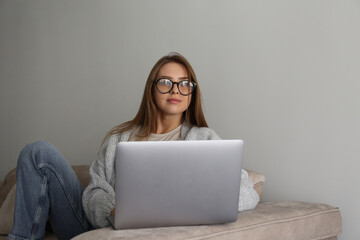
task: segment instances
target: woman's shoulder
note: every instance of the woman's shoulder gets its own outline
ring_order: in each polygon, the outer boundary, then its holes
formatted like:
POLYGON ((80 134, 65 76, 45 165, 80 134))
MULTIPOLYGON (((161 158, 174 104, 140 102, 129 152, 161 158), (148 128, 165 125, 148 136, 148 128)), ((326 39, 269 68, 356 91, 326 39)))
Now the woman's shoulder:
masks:
POLYGON ((135 128, 128 130, 124 132, 110 135, 107 140, 106 140, 102 146, 102 149, 105 149, 109 147, 110 146, 116 146, 118 142, 128 141, 131 135, 135 129, 135 128))
POLYGON ((206 127, 202 127, 192 126, 186 125, 184 130, 185 130, 184 134, 181 135, 184 135, 182 139, 185 140, 217 140, 221 139, 218 135, 213 129, 206 127))

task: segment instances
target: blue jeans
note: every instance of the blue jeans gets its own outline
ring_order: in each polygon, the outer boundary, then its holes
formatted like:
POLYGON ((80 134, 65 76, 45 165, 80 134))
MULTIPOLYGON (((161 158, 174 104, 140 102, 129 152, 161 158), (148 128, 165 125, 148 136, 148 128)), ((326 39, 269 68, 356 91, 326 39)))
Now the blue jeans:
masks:
POLYGON ((14 219, 14 225, 7 239, 44 239, 46 223, 48 219, 54 232, 59 239, 69 239, 93 228, 86 218, 82 205, 82 198, 83 188, 79 180, 70 165, 60 152, 50 143, 39 141, 26 146, 20 153, 17 165, 17 180, 14 219))

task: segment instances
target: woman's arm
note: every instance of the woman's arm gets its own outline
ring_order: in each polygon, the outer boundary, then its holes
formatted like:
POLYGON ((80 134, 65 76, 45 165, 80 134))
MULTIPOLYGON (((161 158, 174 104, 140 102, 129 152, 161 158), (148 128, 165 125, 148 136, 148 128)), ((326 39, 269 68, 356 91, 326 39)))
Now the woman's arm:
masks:
POLYGON ((100 151, 98 157, 92 164, 90 168, 90 182, 83 194, 82 201, 84 210, 88 219, 94 227, 98 228, 102 227, 106 227, 110 225, 106 218, 106 217, 110 215, 112 210, 115 208, 115 193, 114 189, 115 173, 114 165, 115 157, 116 145, 119 139, 115 136, 112 136, 104 145, 100 151))
POLYGON ((242 169, 241 171, 241 175, 240 190, 239 197, 238 210, 239 212, 244 211, 250 210, 255 208, 259 202, 260 199, 259 196, 252 186, 254 186, 250 179, 248 174, 246 170, 242 169))

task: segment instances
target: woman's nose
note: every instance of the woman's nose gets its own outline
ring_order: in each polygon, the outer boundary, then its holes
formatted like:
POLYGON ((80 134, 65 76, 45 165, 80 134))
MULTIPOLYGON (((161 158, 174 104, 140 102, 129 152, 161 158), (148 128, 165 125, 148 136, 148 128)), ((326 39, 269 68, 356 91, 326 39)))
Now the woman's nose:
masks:
POLYGON ((173 83, 173 87, 171 91, 172 94, 179 94, 179 83, 175 82, 173 83))

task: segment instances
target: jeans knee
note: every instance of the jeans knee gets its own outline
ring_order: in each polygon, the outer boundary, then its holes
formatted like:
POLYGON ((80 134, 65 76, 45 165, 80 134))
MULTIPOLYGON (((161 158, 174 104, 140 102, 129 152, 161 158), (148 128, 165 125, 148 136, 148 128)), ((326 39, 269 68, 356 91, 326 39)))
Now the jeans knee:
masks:
POLYGON ((37 141, 26 145, 23 149, 22 152, 35 152, 47 150, 55 147, 50 143, 46 141, 37 141))
POLYGON ((36 142, 28 144, 24 147, 20 153, 18 161, 18 167, 20 167, 24 165, 25 164, 31 164, 34 162, 29 160, 31 159, 37 159, 37 156, 42 155, 42 154, 53 150, 56 149, 52 144, 46 141, 36 141, 36 142))
POLYGON ((37 141, 32 143, 31 143, 24 147, 28 147, 29 145, 29 147, 38 149, 52 147, 54 146, 50 143, 46 141, 37 141))

